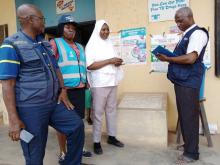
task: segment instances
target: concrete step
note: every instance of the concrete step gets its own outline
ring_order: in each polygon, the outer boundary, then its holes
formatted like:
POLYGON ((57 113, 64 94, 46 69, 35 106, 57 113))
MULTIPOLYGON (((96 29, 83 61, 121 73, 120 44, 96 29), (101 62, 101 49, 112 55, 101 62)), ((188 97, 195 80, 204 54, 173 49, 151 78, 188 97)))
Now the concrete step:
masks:
POLYGON ((134 145, 136 144, 160 146, 167 147, 168 136, 167 121, 167 93, 126 93, 122 99, 118 106, 118 123, 117 121, 118 129, 118 137, 126 141, 133 141, 134 145))

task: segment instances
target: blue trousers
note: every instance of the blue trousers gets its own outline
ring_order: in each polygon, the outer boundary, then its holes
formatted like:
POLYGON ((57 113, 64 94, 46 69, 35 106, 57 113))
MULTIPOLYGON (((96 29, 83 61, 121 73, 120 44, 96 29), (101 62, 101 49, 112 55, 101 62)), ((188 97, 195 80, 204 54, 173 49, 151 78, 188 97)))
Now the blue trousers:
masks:
POLYGON ((43 165, 43 159, 45 154, 45 150, 48 134, 48 126, 51 126, 60 132, 66 135, 67 139, 67 153, 65 159, 61 164, 64 165, 80 165, 82 158, 82 154, 84 143, 84 126, 83 122, 77 114, 75 110, 70 111, 66 109, 66 108, 62 103, 58 104, 54 103, 49 105, 44 106, 32 107, 17 107, 19 117, 24 123, 26 127, 25 129, 29 132, 35 136, 28 144, 22 141, 21 140, 21 144, 26 163, 26 165, 43 165))

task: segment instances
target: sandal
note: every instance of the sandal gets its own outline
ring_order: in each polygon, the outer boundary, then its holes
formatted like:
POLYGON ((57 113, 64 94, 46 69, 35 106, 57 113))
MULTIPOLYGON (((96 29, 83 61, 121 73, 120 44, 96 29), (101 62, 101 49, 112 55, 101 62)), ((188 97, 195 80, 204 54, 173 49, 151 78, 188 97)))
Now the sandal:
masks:
POLYGON ((196 160, 186 156, 182 155, 180 155, 175 163, 176 164, 177 164, 181 165, 195 162, 196 160))

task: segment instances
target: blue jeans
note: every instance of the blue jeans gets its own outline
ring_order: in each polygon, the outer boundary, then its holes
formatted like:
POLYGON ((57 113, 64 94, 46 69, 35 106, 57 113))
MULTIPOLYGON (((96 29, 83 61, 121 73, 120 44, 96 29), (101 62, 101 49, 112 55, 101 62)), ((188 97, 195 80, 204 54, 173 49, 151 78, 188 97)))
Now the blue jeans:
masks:
POLYGON ((26 162, 26 165, 43 165, 43 159, 45 154, 45 150, 48 134, 48 124, 54 128, 58 131, 66 135, 67 139, 67 153, 65 159, 61 164, 64 165, 80 165, 82 157, 82 152, 84 144, 84 126, 83 122, 77 114, 75 110, 70 111, 66 109, 66 107, 62 104, 54 104, 56 103, 44 106, 32 107, 17 107, 19 117, 24 123, 26 127, 25 129, 29 132, 35 136, 28 144, 22 141, 21 140, 21 144, 26 162))

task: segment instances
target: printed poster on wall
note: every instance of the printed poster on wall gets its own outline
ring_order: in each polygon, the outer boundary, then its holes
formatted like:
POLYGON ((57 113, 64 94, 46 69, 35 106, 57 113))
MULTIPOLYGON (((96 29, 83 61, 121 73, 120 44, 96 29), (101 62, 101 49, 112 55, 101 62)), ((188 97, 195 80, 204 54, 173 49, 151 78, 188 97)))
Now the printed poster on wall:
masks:
MULTIPOLYGON (((159 45, 160 45, 173 52, 173 49, 174 51, 176 45, 179 41, 181 36, 178 34, 167 34, 163 35, 153 35, 151 39, 151 51, 157 47, 159 45)), ((151 54, 151 71, 154 72, 167 72, 168 68, 168 64, 167 62, 163 62, 159 60, 154 56, 156 55, 151 54)))
POLYGON ((75 0, 56 0, 56 13, 58 14, 62 14, 75 11, 75 0))
POLYGON ((189 6, 189 0, 148 0, 148 5, 149 17, 149 21, 152 22, 165 21, 170 20, 174 20, 174 17, 176 10, 180 9, 178 8, 189 6))
POLYGON ((125 64, 142 64, 146 63, 146 55, 147 57, 146 48, 146 28, 142 27, 140 28, 135 28, 123 30, 121 32, 121 58, 123 59, 125 64))
POLYGON ((121 58, 121 39, 119 34, 117 32, 117 35, 110 35, 110 40, 111 40, 115 50, 117 54, 117 57, 121 58))

